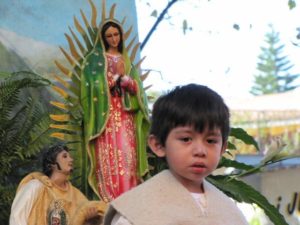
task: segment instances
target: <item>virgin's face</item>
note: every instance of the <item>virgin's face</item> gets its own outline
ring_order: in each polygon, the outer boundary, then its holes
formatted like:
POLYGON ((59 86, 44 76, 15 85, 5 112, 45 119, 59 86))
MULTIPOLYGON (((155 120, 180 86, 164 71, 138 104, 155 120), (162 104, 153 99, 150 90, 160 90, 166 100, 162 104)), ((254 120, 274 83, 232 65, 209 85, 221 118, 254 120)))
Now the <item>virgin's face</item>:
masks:
POLYGON ((114 27, 112 27, 112 26, 108 28, 105 32, 105 38, 109 46, 109 48, 118 48, 118 47, 120 40, 120 34, 118 29, 114 27))

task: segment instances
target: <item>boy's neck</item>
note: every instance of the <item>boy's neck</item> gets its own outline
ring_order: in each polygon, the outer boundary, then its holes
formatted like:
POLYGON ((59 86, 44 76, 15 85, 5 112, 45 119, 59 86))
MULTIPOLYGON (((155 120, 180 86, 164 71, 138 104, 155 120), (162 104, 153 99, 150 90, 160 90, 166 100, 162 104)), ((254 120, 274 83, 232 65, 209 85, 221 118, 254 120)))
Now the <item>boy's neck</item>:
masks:
POLYGON ((205 192, 203 185, 203 182, 200 186, 200 188, 196 190, 196 189, 191 190, 187 190, 192 194, 196 194, 196 195, 200 194, 198 195, 206 193, 205 192))
POLYGON ((194 182, 190 182, 186 180, 182 180, 178 175, 171 170, 170 171, 177 180, 180 183, 191 193, 204 193, 204 187, 203 183, 204 179, 201 181, 197 182, 197 184, 194 182))

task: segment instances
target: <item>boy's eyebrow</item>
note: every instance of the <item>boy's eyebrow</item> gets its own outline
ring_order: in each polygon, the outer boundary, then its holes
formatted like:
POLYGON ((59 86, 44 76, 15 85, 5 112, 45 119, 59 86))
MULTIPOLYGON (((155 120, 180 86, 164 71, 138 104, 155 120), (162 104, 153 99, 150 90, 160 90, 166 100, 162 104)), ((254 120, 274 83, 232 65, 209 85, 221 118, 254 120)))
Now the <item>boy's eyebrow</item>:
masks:
POLYGON ((178 127, 174 129, 174 132, 177 133, 181 133, 186 132, 184 133, 189 133, 193 132, 193 129, 188 127, 178 127))
MULTIPOLYGON (((191 127, 177 127, 174 129, 174 133, 176 134, 181 133, 191 133, 195 131, 195 129, 191 127)), ((212 129, 210 130, 205 130, 202 132, 200 133, 206 133, 207 135, 211 135, 221 137, 222 135, 220 130, 218 129, 212 129)))
POLYGON ((208 133, 208 135, 221 136, 222 136, 220 131, 218 130, 210 130, 206 133, 208 133))

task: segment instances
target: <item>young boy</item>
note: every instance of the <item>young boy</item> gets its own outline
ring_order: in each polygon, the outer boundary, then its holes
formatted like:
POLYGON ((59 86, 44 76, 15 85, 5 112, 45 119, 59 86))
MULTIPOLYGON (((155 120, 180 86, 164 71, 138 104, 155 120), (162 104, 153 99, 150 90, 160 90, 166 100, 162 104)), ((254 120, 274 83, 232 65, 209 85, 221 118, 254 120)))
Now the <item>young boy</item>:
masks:
POLYGON ((166 157, 169 169, 163 171, 142 184, 112 201, 104 220, 105 225, 109 224, 158 225, 174 224, 189 225, 241 225, 248 224, 234 202, 204 179, 216 169, 222 155, 226 149, 229 132, 229 111, 222 98, 215 92, 207 87, 194 84, 190 84, 182 87, 177 87, 169 93, 159 98, 153 106, 152 123, 148 143, 153 152, 159 157, 166 157))

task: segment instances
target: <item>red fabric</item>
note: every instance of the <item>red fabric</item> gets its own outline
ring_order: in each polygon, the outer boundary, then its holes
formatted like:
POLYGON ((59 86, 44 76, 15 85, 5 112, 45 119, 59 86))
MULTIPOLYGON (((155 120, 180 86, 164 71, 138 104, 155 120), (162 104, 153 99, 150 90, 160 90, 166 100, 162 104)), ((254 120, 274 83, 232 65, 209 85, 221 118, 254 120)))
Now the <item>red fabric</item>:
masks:
MULTIPOLYGON (((117 95, 110 97, 111 102, 110 106, 109 117, 106 127, 102 134, 96 139, 95 148, 95 154, 97 163, 96 168, 96 174, 98 185, 99 195, 105 202, 109 202, 138 184, 138 181, 136 169, 137 165, 135 131, 133 114, 122 109, 122 98, 117 95)), ((108 71, 107 76, 110 87, 114 85, 113 77, 117 72, 117 64, 118 60, 122 60, 121 56, 117 56, 107 55, 108 65, 108 71)), ((127 82, 126 91, 130 91, 132 93, 136 93, 136 84, 132 79, 131 82, 127 82)), ((125 87, 122 87, 122 91, 125 91, 125 87)))

